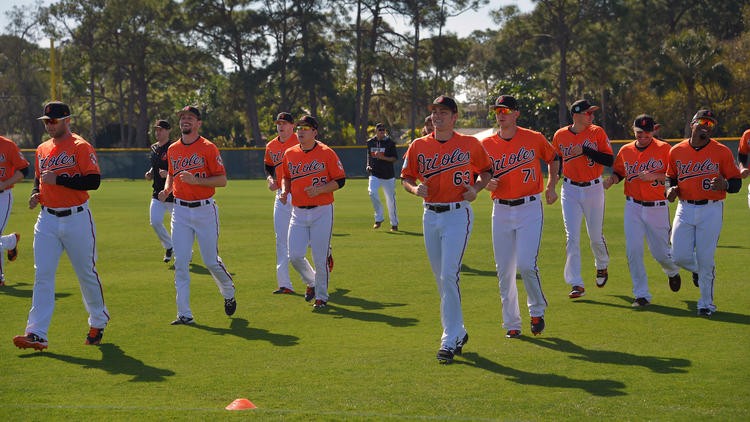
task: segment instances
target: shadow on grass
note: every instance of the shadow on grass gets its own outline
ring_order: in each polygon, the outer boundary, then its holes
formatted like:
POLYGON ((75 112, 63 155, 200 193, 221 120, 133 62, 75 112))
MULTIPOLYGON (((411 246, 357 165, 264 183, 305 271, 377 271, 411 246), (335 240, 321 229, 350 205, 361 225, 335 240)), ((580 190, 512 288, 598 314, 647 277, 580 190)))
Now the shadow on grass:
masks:
POLYGON ((393 232, 389 230, 386 231, 386 234, 391 235, 402 235, 419 237, 423 237, 423 233, 421 232, 416 232, 404 230, 399 229, 398 231, 394 232, 393 232))
POLYGON ((662 374, 683 373, 687 372, 686 368, 691 366, 691 361, 686 359, 678 358, 651 356, 642 356, 629 353, 615 351, 587 349, 576 344, 570 341, 552 337, 541 338, 521 337, 521 340, 556 351, 573 354, 572 359, 582 360, 591 363, 598 363, 613 364, 631 366, 641 366, 649 369, 653 372, 662 374))
POLYGON ((187 325, 186 327, 195 328, 214 333, 218 335, 233 335, 248 340, 260 340, 267 341, 276 346, 298 346, 299 338, 295 336, 289 335, 272 333, 264 329, 250 327, 248 320, 241 318, 231 318, 230 328, 221 328, 198 324, 187 325))
POLYGON ((737 245, 718 245, 717 248, 736 249, 748 249, 748 247, 747 246, 737 245))
MULTIPOLYGON (((610 297, 615 297, 628 304, 622 305, 596 301, 588 299, 580 299, 575 301, 575 303, 584 303, 621 308, 626 309, 630 308, 635 312, 653 312, 665 315, 684 317, 697 318, 697 301, 683 301, 686 305, 685 309, 670 307, 652 303, 643 308, 632 308, 631 305, 633 298, 628 296, 620 295, 613 295, 610 297)), ((723 312, 718 309, 709 319, 713 321, 724 322, 746 325, 750 325, 750 315, 727 312, 723 312)), ((696 294, 698 294, 697 288, 695 288, 696 294)))
POLYGON ((492 270, 481 270, 470 267, 467 265, 462 263, 460 271, 462 273, 468 275, 482 276, 497 277, 497 273, 494 269, 492 270))
POLYGON ((461 360, 455 360, 453 364, 466 364, 508 377, 509 381, 524 385, 530 385, 555 388, 562 388, 579 389, 587 392, 595 396, 610 397, 627 395, 623 390, 627 385, 619 381, 611 380, 588 380, 576 379, 561 375, 553 374, 534 373, 520 370, 498 364, 480 356, 476 353, 472 352, 466 352, 462 355, 468 362, 461 360))
POLYGON ((336 304, 329 303, 326 309, 315 312, 319 314, 328 314, 340 318, 344 318, 370 322, 384 323, 394 327, 407 327, 414 326, 420 321, 415 318, 404 318, 368 311, 377 310, 381 310, 386 308, 406 306, 406 304, 400 303, 386 303, 376 302, 356 297, 346 296, 351 290, 339 288, 329 294, 329 300, 336 304), (359 307, 365 311, 358 311, 342 307, 336 305, 359 307))
MULTIPOLYGON (((28 283, 20 282, 22 283, 7 284, 4 286, 0 287, 0 295, 4 295, 9 296, 23 298, 31 298, 33 295, 33 283, 28 283), (17 287, 30 286, 30 288, 26 289, 21 289, 17 287)), ((71 296, 71 293, 55 293, 55 299, 59 299, 71 296)))
POLYGON ((99 369, 113 375, 128 375, 133 376, 130 382, 164 382, 166 377, 175 375, 174 371, 147 365, 142 361, 129 356, 117 345, 105 343, 99 346, 91 346, 98 347, 102 353, 102 358, 99 360, 63 355, 52 352, 43 352, 23 355, 19 357, 26 359, 39 357, 56 359, 68 363, 81 366, 83 368, 88 368, 99 369))
MULTIPOLYGON (((191 262, 189 265, 189 272, 194 274, 205 275, 210 275, 210 271, 205 266, 191 262)), ((169 267, 170 270, 174 270, 175 268, 173 263, 169 267)), ((228 273, 232 276, 236 275, 232 271, 228 273)))

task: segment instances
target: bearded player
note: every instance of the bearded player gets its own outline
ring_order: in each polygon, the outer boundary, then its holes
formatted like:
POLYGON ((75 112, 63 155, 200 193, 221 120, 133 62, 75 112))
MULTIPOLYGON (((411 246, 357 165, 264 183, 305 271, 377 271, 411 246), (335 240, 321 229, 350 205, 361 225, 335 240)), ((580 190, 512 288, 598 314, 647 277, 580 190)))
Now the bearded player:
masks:
POLYGON ((709 317, 717 310, 714 302, 715 254, 722 225, 724 202, 727 193, 738 193, 742 184, 740 172, 735 163, 730 149, 709 137, 717 123, 716 115, 710 110, 704 109, 696 113, 690 123, 691 134, 689 138, 677 144, 670 149, 666 183, 666 198, 671 202, 679 198, 673 225, 672 237, 673 259, 678 266, 694 273, 694 281, 700 289, 700 298, 697 303, 698 315, 709 317))

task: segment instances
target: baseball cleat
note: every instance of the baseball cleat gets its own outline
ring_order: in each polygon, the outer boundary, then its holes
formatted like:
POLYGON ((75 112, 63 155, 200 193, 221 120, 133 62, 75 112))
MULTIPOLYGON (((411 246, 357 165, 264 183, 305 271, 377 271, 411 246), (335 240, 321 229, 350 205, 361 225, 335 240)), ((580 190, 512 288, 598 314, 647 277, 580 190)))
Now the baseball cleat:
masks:
POLYGON ((585 288, 582 286, 574 286, 568 296, 572 299, 579 298, 585 295, 585 288))
POLYGON ((85 345, 100 345, 103 335, 104 328, 99 328, 91 327, 85 341, 85 345))
POLYGON ((695 287, 699 287, 699 277, 698 273, 694 273, 696 272, 692 273, 692 280, 695 287))
POLYGON ((323 310, 327 308, 327 302, 320 299, 316 299, 313 305, 313 311, 319 310, 323 310))
POLYGON ((18 254, 17 247, 18 247, 18 243, 20 239, 20 234, 18 233, 13 233, 13 234, 16 238, 16 245, 14 248, 10 249, 7 250, 7 257, 9 261, 13 261, 17 258, 18 254))
POLYGON ((273 291, 273 294, 292 294, 296 293, 291 289, 286 287, 279 287, 277 290, 273 291))
POLYGON ((607 268, 603 268, 605 269, 601 269, 597 270, 596 277, 596 283, 597 287, 601 288, 605 286, 608 280, 608 272, 607 268))
POLYGON ((193 317, 179 316, 177 319, 171 322, 171 325, 188 325, 195 324, 193 317))
POLYGON ((237 304, 235 299, 234 297, 229 299, 225 299, 224 304, 224 308, 226 315, 230 316, 234 314, 236 310, 237 304))
POLYGON ((681 277, 679 273, 676 274, 676 275, 668 277, 669 286, 672 291, 675 292, 679 291, 681 286, 681 277))
POLYGON ((642 298, 636 298, 632 304, 631 306, 635 308, 644 307, 648 306, 650 303, 646 298, 640 297, 642 298))
POLYGON ((308 302, 312 300, 315 296, 315 287, 309 286, 307 286, 304 298, 304 300, 308 302))
POLYGON ((12 339, 15 346, 21 349, 32 348, 40 351, 47 348, 48 344, 46 339, 43 339, 33 333, 29 333, 23 336, 16 336, 12 339))
POLYGON ((468 333, 466 333, 462 340, 458 343, 454 352, 455 355, 461 355, 463 346, 464 346, 468 343, 469 337, 468 333))
POLYGON ((390 231, 392 232, 396 232, 398 231, 398 227, 399 226, 395 225, 391 227, 390 231))
POLYGON ((5 281, 3 280, 5 279, 0 279, 0 287, 2 287, 6 285, 5 281))
POLYGON ((373 229, 379 229, 381 227, 382 221, 378 222, 377 220, 373 225, 373 229))
POLYGON ((711 317, 713 313, 709 308, 701 308, 699 309, 698 310, 698 316, 700 316, 711 317))
POLYGON ((164 254, 163 260, 165 263, 169 263, 171 260, 173 256, 173 248, 169 248, 165 250, 165 256, 164 254))
POLYGON ((440 364, 449 364, 453 362, 454 354, 454 352, 448 349, 441 348, 437 353, 437 359, 440 364))
POLYGON ((540 317, 531 317, 531 331, 534 336, 541 334, 545 328, 545 323, 544 319, 541 315, 540 317))
POLYGON ((519 330, 508 330, 505 335, 506 338, 519 338, 521 335, 521 331, 519 330))

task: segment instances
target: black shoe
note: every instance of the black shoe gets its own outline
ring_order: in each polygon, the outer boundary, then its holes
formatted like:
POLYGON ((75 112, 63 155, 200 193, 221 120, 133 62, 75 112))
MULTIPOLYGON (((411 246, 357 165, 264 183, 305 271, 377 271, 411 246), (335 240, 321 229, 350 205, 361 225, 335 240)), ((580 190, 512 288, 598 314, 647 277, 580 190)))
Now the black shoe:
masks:
POLYGON ((596 277, 596 283, 597 287, 601 288, 605 286, 608 280, 608 272, 607 268, 603 268, 605 269, 601 269, 597 270, 596 277))
POLYGON ((291 289, 286 287, 279 287, 277 290, 273 291, 273 294, 292 294, 296 293, 291 289))
POLYGON ((379 229, 381 227, 382 221, 378 222, 377 220, 373 225, 373 229, 379 229))
POLYGON ((673 276, 669 277, 668 278, 669 286, 672 291, 675 292, 679 291, 681 286, 681 277, 679 273, 673 276))
POLYGON ((469 339, 468 333, 466 333, 462 340, 459 343, 456 347, 455 351, 454 352, 455 355, 461 355, 463 346, 464 346, 468 343, 469 339))
POLYGON ((230 316, 234 314, 236 310, 237 304, 234 297, 229 299, 225 299, 225 301, 224 306, 226 315, 230 316))
POLYGON ((545 328, 545 323, 544 318, 540 316, 541 317, 531 317, 531 331, 534 336, 541 334, 545 328))
POLYGON ((692 273, 692 277, 693 283, 695 286, 695 287, 699 287, 699 277, 698 273, 692 273))
POLYGON ((87 345, 99 345, 102 339, 104 328, 98 328, 90 327, 90 330, 86 338, 85 343, 87 345))
POLYGON ((454 354, 454 352, 450 350, 441 348, 437 353, 437 359, 440 364, 449 364, 453 362, 454 354))
POLYGON ((640 297, 642 298, 636 298, 632 304, 631 306, 635 308, 641 307, 645 307, 649 305, 650 303, 646 298, 640 297))
POLYGON ((390 230, 392 232, 396 232, 398 231, 398 227, 397 225, 393 225, 390 230))
POLYGON ((698 316, 700 316, 711 317, 713 313, 709 308, 701 308, 699 309, 698 310, 698 316))
POLYGON ((173 248, 169 248, 165 250, 165 254, 163 258, 163 260, 165 263, 169 263, 171 261, 173 254, 173 248))
POLYGON ((506 333, 505 337, 508 338, 519 338, 521 335, 521 331, 519 330, 508 330, 506 333))
POLYGON ((313 305, 313 309, 314 311, 319 310, 323 310, 327 308, 327 302, 319 299, 316 299, 313 305))
POLYGON ((195 322, 193 318, 184 316, 179 316, 177 319, 171 322, 171 325, 188 325, 195 324, 195 322))
POLYGON ((308 286, 306 289, 306 294, 305 292, 304 300, 308 302, 312 300, 315 296, 315 287, 308 286))

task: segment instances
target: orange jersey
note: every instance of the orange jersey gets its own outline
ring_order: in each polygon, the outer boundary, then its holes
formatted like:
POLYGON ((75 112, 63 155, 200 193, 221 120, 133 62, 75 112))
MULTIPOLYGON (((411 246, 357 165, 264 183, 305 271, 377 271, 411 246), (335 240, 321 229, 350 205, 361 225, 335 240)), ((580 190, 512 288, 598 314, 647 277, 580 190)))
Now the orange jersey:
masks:
POLYGON ((189 201, 207 199, 213 196, 215 192, 215 187, 193 185, 182 182, 178 174, 185 171, 190 173, 197 177, 209 177, 226 174, 225 168, 218 149, 215 144, 201 136, 194 142, 190 144, 184 144, 180 138, 171 144, 167 151, 168 171, 172 178, 173 197, 189 201))
POLYGON ((603 166, 595 162, 584 154, 574 156, 569 152, 573 146, 580 145, 591 148, 603 153, 614 154, 608 137, 602 128, 592 124, 580 133, 576 134, 571 131, 571 126, 567 126, 557 130, 553 137, 553 145, 558 155, 562 157, 562 172, 565 177, 575 182, 588 182, 601 176, 603 172, 603 166))
POLYGON ((493 199, 515 199, 540 193, 543 189, 543 176, 540 159, 550 163, 556 156, 555 150, 541 133, 518 126, 516 133, 511 140, 502 139, 497 133, 480 141, 482 145, 488 153, 493 164, 492 177, 498 179, 498 187, 490 193, 493 199))
MULTIPOLYGON (((60 140, 49 139, 38 146, 36 151, 35 166, 36 177, 40 178, 41 172, 48 171, 64 177, 83 176, 100 173, 98 162, 94 149, 87 141, 77 134, 70 134, 70 136, 60 140)), ((60 185, 50 185, 40 181, 40 192, 39 201, 42 206, 54 208, 67 208, 83 204, 90 198, 87 191, 74 189, 60 185)))
POLYGON ((292 206, 316 206, 330 204, 334 202, 333 192, 323 193, 311 198, 304 189, 310 186, 324 185, 332 181, 346 178, 343 166, 336 153, 330 148, 321 142, 315 140, 315 145, 310 151, 303 151, 299 144, 286 150, 282 163, 282 178, 291 181, 292 206))
POLYGON ((749 129, 745 131, 741 137, 738 149, 739 154, 750 154, 750 129, 749 129))
POLYGON ((708 144, 697 151, 692 147, 687 139, 670 148, 667 173, 667 177, 677 179, 679 190, 678 197, 683 200, 720 200, 726 198, 726 192, 722 190, 718 191, 710 190, 710 179, 721 176, 727 179, 740 178, 740 173, 735 163, 733 155, 730 149, 717 141, 710 139, 708 144))
MULTIPOLYGON (((18 171, 28 167, 29 163, 23 155, 17 145, 10 139, 0 136, 0 180, 4 181, 9 179, 18 171)), ((5 189, 9 189, 13 187, 12 184, 5 189)))
POLYGON ((412 141, 406 153, 401 173, 401 178, 418 180, 428 186, 428 195, 424 201, 430 203, 447 203, 463 201, 464 184, 474 185, 474 175, 492 171, 492 162, 488 154, 476 138, 455 132, 449 140, 441 142, 435 139, 434 132, 412 141))
POLYGON ((647 202, 664 200, 664 183, 656 180, 651 182, 645 181, 638 178, 639 174, 645 172, 659 174, 665 174, 667 169, 668 157, 671 146, 666 142, 653 138, 650 144, 643 150, 638 149, 635 142, 628 143, 619 150, 612 169, 620 179, 624 180, 624 191, 625 195, 640 201, 647 201, 647 202))
POLYGON ((281 142, 279 136, 268 142, 265 149, 264 162, 265 166, 274 167, 274 179, 280 181, 282 177, 282 172, 281 165, 284 153, 288 149, 299 144, 299 141, 296 133, 293 133, 285 142, 281 142))

